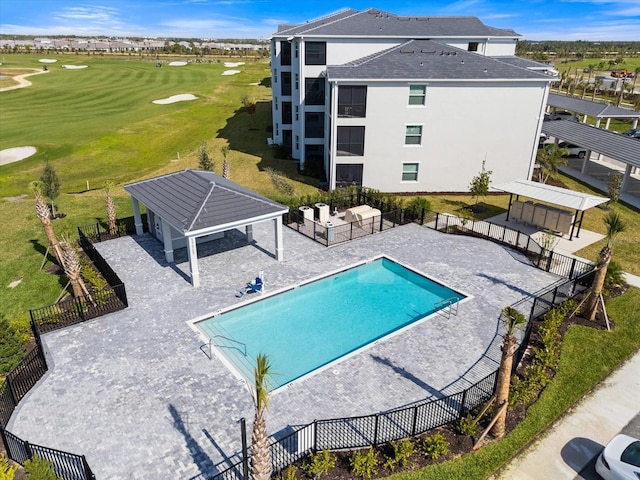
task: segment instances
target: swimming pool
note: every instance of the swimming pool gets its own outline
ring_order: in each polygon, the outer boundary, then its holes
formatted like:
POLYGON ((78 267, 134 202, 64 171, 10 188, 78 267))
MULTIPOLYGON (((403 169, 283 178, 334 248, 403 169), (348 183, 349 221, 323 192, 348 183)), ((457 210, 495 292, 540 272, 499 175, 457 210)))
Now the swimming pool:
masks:
POLYGON ((281 387, 349 355, 378 340, 413 324, 444 307, 443 301, 458 302, 467 296, 383 256, 376 259, 332 274, 260 299, 251 303, 222 312, 212 317, 194 321, 195 325, 205 338, 210 339, 215 352, 231 370, 252 385, 254 360, 259 353, 266 353, 276 375, 272 378, 271 390, 281 387))

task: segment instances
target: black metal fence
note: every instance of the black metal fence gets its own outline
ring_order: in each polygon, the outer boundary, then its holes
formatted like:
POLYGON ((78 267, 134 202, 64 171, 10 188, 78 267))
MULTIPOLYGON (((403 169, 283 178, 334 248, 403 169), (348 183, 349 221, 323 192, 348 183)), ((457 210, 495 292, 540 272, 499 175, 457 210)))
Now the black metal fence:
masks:
POLYGON ((57 475, 64 480, 96 480, 95 476, 88 464, 84 455, 77 455, 43 446, 32 444, 19 438, 19 437, 0 427, 0 435, 6 447, 8 457, 21 464, 35 455, 52 463, 54 469, 57 475))
MULTIPOLYGON (((134 217, 125 217, 116 219, 116 231, 110 234, 108 223, 104 222, 99 222, 78 227, 78 231, 85 237, 89 239, 92 243, 96 243, 133 234, 135 233, 135 226, 134 217)), ((141 218, 144 232, 148 232, 147 215, 146 213, 141 215, 141 218)))
MULTIPOLYGON (((425 433, 441 426, 455 422, 483 404, 494 395, 498 371, 496 370, 465 390, 439 398, 425 401, 381 413, 366 416, 321 420, 297 428, 287 435, 272 442, 270 446, 273 471, 277 473, 291 464, 305 457, 311 452, 327 449, 334 450, 363 448, 425 433)), ((556 306, 589 288, 595 273, 590 271, 574 278, 562 280, 538 292, 536 296, 522 300, 512 305, 529 319, 514 359, 514 371, 527 350, 534 321, 556 306)), ((243 466, 249 454, 245 452, 244 458, 216 475, 212 480, 245 480, 243 473, 243 466)))

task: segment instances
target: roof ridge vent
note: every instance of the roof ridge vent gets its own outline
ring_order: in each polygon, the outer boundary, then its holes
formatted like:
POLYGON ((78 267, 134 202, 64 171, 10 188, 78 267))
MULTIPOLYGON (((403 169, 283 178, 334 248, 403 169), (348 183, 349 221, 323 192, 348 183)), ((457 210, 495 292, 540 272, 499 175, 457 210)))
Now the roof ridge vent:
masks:
POLYGON ((405 48, 400 50, 400 53, 411 53, 411 54, 415 53, 415 49, 405 48))

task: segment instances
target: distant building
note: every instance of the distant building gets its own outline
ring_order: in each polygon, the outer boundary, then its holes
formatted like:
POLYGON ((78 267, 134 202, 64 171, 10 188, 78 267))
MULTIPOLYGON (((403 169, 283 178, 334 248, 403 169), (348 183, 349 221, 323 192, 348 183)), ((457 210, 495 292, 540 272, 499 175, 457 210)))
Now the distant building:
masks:
POLYGON ((324 168, 330 189, 350 185, 361 185, 388 192, 467 191, 471 178, 479 172, 484 159, 495 183, 531 177, 550 83, 555 79, 546 72, 551 67, 514 56, 518 36, 517 32, 486 26, 476 17, 404 17, 373 9, 361 11, 348 9, 299 25, 282 25, 271 38, 273 142, 285 146, 299 162, 302 170, 324 168))

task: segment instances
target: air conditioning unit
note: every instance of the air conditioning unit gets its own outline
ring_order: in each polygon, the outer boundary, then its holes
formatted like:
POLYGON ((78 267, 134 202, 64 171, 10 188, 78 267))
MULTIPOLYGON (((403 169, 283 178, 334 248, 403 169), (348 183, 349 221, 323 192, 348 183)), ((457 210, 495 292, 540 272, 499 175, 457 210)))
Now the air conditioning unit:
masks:
POLYGON ((322 203, 315 203, 315 217, 320 224, 324 225, 329 219, 330 209, 329 205, 322 203))
POLYGON ((303 218, 303 223, 313 223, 314 219, 314 209, 308 206, 300 206, 299 210, 303 218))

